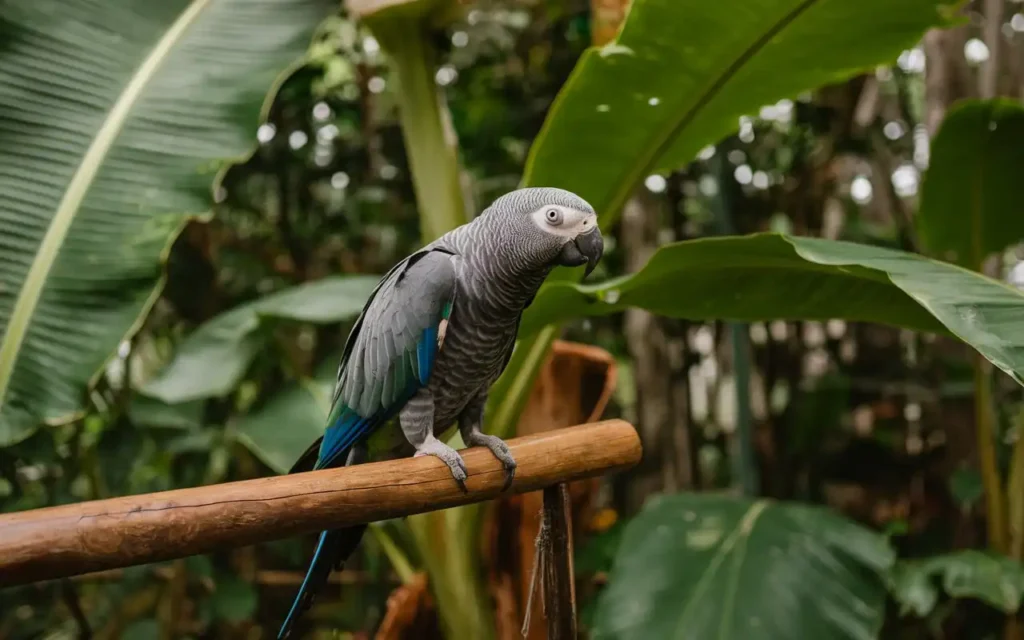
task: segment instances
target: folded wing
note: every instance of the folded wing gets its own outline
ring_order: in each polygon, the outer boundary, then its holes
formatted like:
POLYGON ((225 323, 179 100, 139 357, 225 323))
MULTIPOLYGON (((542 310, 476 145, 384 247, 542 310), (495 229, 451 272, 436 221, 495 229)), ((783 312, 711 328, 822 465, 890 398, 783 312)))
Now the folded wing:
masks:
POLYGON ((319 447, 315 469, 336 466, 344 462, 343 457, 352 446, 396 415, 418 390, 428 383, 443 339, 444 328, 451 314, 456 290, 456 257, 442 250, 432 249, 415 253, 388 272, 375 289, 346 342, 325 433, 319 447))

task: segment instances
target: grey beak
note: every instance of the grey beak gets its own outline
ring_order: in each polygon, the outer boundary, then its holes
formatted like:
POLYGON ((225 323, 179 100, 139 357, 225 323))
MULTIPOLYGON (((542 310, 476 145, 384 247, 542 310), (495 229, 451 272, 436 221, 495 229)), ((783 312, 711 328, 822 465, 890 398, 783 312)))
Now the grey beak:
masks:
POLYGON ((574 242, 580 253, 586 258, 587 264, 584 275, 584 279, 588 277, 596 267, 603 254, 603 237, 598 227, 596 226, 591 231, 577 236, 574 242))
POLYGON ((565 243, 556 259, 556 264, 568 267, 577 267, 586 264, 584 278, 590 275, 603 255, 603 238, 599 229, 595 226, 592 230, 578 236, 573 240, 565 243))

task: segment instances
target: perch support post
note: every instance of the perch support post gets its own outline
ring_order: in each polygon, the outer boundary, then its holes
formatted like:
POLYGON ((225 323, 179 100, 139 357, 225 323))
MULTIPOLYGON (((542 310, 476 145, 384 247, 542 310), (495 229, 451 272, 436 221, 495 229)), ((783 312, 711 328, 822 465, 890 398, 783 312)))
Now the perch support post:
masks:
POLYGON ((543 489, 543 521, 548 530, 548 555, 543 568, 544 607, 549 640, 576 640, 576 606, 574 577, 571 511, 568 488, 563 482, 543 489))

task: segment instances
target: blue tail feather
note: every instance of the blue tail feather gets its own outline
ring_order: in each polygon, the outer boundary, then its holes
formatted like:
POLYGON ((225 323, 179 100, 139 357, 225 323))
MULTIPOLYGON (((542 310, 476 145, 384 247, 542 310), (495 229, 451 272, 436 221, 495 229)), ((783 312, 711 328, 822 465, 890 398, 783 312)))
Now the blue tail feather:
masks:
POLYGON ((324 552, 330 533, 329 531, 325 531, 320 534, 317 546, 307 572, 294 601, 278 634, 278 640, 283 640, 289 636, 298 617, 306 608, 314 593, 310 588, 310 581, 316 573, 330 573, 330 567, 323 568, 324 552))
POLYGON ((351 554, 359 543, 366 529, 366 524, 343 529, 321 532, 312 560, 294 601, 276 639, 283 640, 289 637, 299 617, 311 604, 317 592, 324 586, 332 570, 339 567, 351 554))

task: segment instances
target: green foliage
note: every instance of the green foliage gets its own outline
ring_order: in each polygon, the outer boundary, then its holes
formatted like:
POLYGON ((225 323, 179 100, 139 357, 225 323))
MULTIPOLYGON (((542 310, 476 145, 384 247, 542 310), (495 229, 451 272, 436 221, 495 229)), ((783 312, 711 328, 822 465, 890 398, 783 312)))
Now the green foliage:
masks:
MULTIPOLYGON (((753 320, 781 318, 826 320, 835 317, 900 325, 927 331, 942 330, 937 321, 894 283, 882 267, 907 262, 924 273, 921 281, 947 271, 958 277, 962 272, 918 257, 863 245, 770 234, 755 234, 750 236, 706 238, 662 246, 639 271, 595 285, 559 282, 544 286, 524 319, 523 334, 528 334, 551 322, 563 322, 579 314, 596 315, 637 307, 662 315, 692 319, 714 319, 753 320), (663 295, 671 289, 673 296, 663 295)), ((970 273, 962 276, 971 281, 988 282, 970 273)))
POLYGON ((974 469, 958 469, 951 474, 949 480, 949 485, 951 496, 956 500, 958 504, 965 508, 975 505, 983 497, 983 484, 979 473, 974 469))
POLYGON ((328 415, 337 371, 337 358, 327 358, 314 378, 304 378, 292 383, 272 396, 264 403, 238 419, 234 426, 237 432, 238 440, 269 467, 277 473, 286 473, 302 453, 323 434, 324 425, 328 415))
POLYGON ((128 414, 132 422, 140 427, 185 430, 195 429, 202 421, 202 416, 204 405, 201 400, 171 404, 140 394, 133 394, 127 409, 128 414))
POLYGON ((124 629, 123 636, 124 640, 148 640, 159 636, 160 627, 157 620, 150 618, 134 621, 124 629))
POLYGON ((358 315, 379 278, 374 276, 338 276, 307 283, 260 298, 232 309, 206 322, 178 344, 172 362, 141 389, 144 394, 169 404, 185 403, 205 398, 222 396, 237 388, 255 356, 267 345, 267 335, 262 329, 265 324, 276 321, 328 324, 353 319, 358 315))
POLYGON ((936 612, 942 592, 952 599, 975 599, 1008 614, 1018 611, 1024 598, 1024 566, 1014 560, 984 551, 966 550, 914 560, 899 560, 886 538, 821 508, 702 494, 682 494, 654 499, 627 526, 617 525, 579 552, 581 572, 612 570, 608 585, 594 605, 593 638, 643 637, 876 638, 881 626, 887 590, 902 614, 925 618, 936 612))
POLYGON ((913 254, 866 245, 772 234, 757 234, 744 237, 707 238, 662 247, 640 271, 595 286, 561 282, 546 285, 531 307, 529 319, 524 321, 524 332, 582 314, 598 315, 638 306, 662 315, 695 319, 821 319, 836 318, 883 323, 926 331, 947 331, 972 346, 1018 382, 1024 383, 1024 330, 1017 320, 1024 311, 1024 294, 978 274, 913 254))
MULTIPOLYGON (((23 341, 3 343, 13 377, 0 401, 0 508, 7 510, 285 472, 323 429, 345 324, 358 313, 377 277, 332 275, 340 271, 377 273, 412 248, 419 231, 431 238, 461 219, 463 195, 475 190, 480 205, 514 185, 532 139, 523 184, 572 188, 597 206, 610 241, 602 273, 622 273, 612 221, 643 178, 687 166, 685 211, 671 212, 672 225, 704 231, 712 209, 692 181, 711 175, 693 155, 735 129, 740 116, 890 61, 929 27, 947 24, 952 1, 901 2, 635 0, 618 41, 586 52, 552 105, 551 100, 588 31, 586 17, 550 3, 542 11, 478 8, 452 35, 452 48, 404 11, 457 3, 412 0, 375 23, 383 56, 360 29, 338 16, 322 24, 310 63, 262 111, 276 134, 236 172, 218 181, 219 217, 196 238, 186 234, 176 246, 162 302, 149 312, 165 255, 187 215, 206 213, 218 163, 250 150, 261 97, 280 68, 303 53, 318 18, 337 6, 315 0, 173 2, 138 29, 127 1, 103 7, 96 22, 47 1, 5 3, 0 31, 0 128, 0 184, 16 195, 0 206, 0 214, 33 215, 15 259, 0 264, 0 283, 23 285, 32 261, 37 263, 39 305, 0 295, 0 322, 11 335, 27 317, 23 341), (126 332, 139 334, 106 377, 93 377, 126 332), (451 150, 441 92, 446 93, 465 149, 451 150), (59 253, 36 251, 47 225, 67 235, 59 253), (438 65, 458 67, 459 82, 437 89, 438 65), (94 24, 134 26, 112 45, 94 24), (141 91, 125 112, 113 110, 131 85, 141 91), (84 418, 48 431, 36 426, 80 414, 84 418), (165 45, 168 55, 150 68, 142 63, 165 45), (85 155, 97 140, 111 145, 98 156, 85 155), (153 361, 170 360, 147 381, 153 361), (83 100, 65 98, 69 81, 83 100)), ((885 538, 823 509, 779 502, 687 494, 657 498, 634 521, 623 519, 578 551, 579 576, 612 573, 600 598, 581 604, 596 637, 871 638, 879 634, 887 591, 906 613, 933 615, 942 591, 1014 612, 1024 584, 1019 564, 976 551, 901 562, 885 538)), ((559 322, 591 315, 623 354, 618 311, 640 307, 677 319, 853 319, 961 338, 1020 381, 1022 367, 1021 294, 989 279, 920 256, 851 243, 761 234, 671 243, 634 274, 582 286, 561 269, 529 309, 512 365, 493 392, 487 429, 508 437, 559 322)), ((1024 236, 1013 219, 1012 168, 1020 164, 1020 106, 998 101, 954 108, 934 145, 919 230, 930 251, 970 266, 1024 236)), ((98 629, 141 594, 153 597, 123 622, 125 638, 184 632, 219 638, 229 629, 276 628, 293 592, 260 588, 235 574, 239 561, 303 570, 309 541, 294 540, 187 560, 189 632, 163 618, 168 590, 149 567, 130 568, 116 584, 82 583, 82 603, 98 629)), ((493 632, 479 558, 481 510, 474 506, 373 527, 356 566, 377 575, 390 563, 404 580, 413 570, 406 552, 429 571, 434 600, 451 637, 484 637, 493 632)), ((807 223, 786 208, 792 181, 805 185, 817 128, 830 138, 847 125, 833 100, 803 97, 740 154, 747 168, 772 166, 781 180, 743 200, 757 215, 738 232, 783 226, 805 234, 807 223)), ((795 408, 765 420, 779 435, 781 465, 820 453, 818 432, 844 438, 848 406, 865 402, 862 379, 843 369, 834 388, 792 376, 795 408)), ((0 637, 15 618, 29 634, 72 629, 62 596, 46 585, 17 591, 13 613, 0 615, 0 637)), ((368 629, 378 622, 390 584, 355 583, 310 626, 368 629)), ((967 472, 949 478, 954 499, 965 507, 977 500, 981 485, 967 472)), ((893 234, 857 220, 862 241, 890 241, 893 234)), ((716 167, 740 164, 719 147, 716 167)), ((788 356, 784 345, 768 354, 773 367, 788 356)), ((739 188, 715 169, 718 190, 739 188)))
POLYGON ((915 218, 922 243, 929 252, 943 259, 977 271, 986 257, 1024 239, 1024 221, 1020 201, 1021 168, 1024 164, 1024 108, 1019 101, 1000 99, 989 101, 965 101, 949 111, 932 143, 930 163, 923 185, 920 211, 915 218))
POLYGON ((277 75, 304 53, 315 27, 335 6, 328 0, 278 0, 255 4, 243 0, 175 1, 166 3, 146 21, 137 20, 138 2, 119 0, 95 5, 30 0, 4 3, 0 34, 0 149, 0 190, 9 195, 0 206, 8 258, 0 267, 7 292, 0 299, 0 322, 5 328, 0 350, 0 446, 27 438, 41 422, 66 421, 82 410, 82 390, 152 303, 165 253, 187 216, 207 212, 217 163, 249 152, 262 101, 277 75))
POLYGON ((820 508, 709 495, 680 494, 653 499, 625 530, 607 587, 601 594, 593 632, 593 638, 695 638, 748 639, 832 638, 871 639, 878 633, 884 615, 885 587, 880 575, 892 566, 896 558, 883 537, 820 508))
POLYGON ((233 575, 222 575, 217 578, 215 591, 210 603, 214 616, 229 622, 239 622, 250 618, 256 609, 258 600, 255 588, 250 584, 233 575))
POLYGON ((556 185, 577 192, 594 206, 606 222, 615 218, 636 185, 650 173, 686 166, 703 146, 715 143, 737 128, 738 117, 756 112, 761 107, 890 60, 915 42, 929 28, 947 24, 946 14, 955 3, 948 0, 912 0, 894 4, 885 0, 850 2, 843 0, 750 0, 740 3, 693 0, 635 0, 617 39, 604 47, 587 50, 559 95, 531 151, 524 177, 525 185, 556 185))
POLYGON ((951 598, 970 598, 980 600, 994 608, 1009 614, 1016 612, 1021 606, 1024 595, 1024 567, 1017 561, 991 553, 974 550, 966 550, 918 560, 901 560, 892 567, 889 579, 892 596, 900 605, 901 614, 912 613, 919 617, 925 617, 933 612, 939 600, 938 582, 944 592, 951 598))

